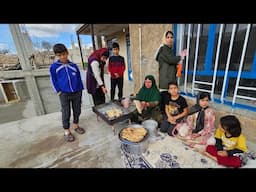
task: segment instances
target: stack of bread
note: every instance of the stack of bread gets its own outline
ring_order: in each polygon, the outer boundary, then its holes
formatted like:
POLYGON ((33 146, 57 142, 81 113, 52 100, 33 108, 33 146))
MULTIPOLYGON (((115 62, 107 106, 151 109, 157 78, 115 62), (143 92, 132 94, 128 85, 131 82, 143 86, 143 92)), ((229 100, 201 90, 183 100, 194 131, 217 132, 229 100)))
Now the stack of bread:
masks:
POLYGON ((114 109, 110 109, 106 111, 106 113, 109 119, 110 117, 110 119, 120 117, 122 115, 122 111, 120 109, 112 108, 114 109))
POLYGON ((124 128, 120 133, 120 135, 122 138, 132 142, 140 142, 144 138, 147 133, 147 130, 144 128, 143 127, 139 128, 127 127, 129 128, 124 128))

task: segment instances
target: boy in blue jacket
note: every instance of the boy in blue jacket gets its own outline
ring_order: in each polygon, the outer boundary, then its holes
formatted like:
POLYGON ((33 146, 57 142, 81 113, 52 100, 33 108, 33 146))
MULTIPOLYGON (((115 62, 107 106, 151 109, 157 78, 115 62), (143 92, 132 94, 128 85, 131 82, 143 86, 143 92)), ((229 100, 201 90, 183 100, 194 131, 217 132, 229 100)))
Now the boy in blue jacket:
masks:
POLYGON ((81 108, 82 90, 84 89, 79 69, 77 65, 68 60, 68 51, 65 45, 61 44, 56 44, 52 47, 55 54, 59 59, 54 63, 50 66, 50 75, 52 84, 55 91, 60 99, 62 115, 62 122, 64 130, 64 137, 67 142, 71 142, 76 139, 70 131, 70 121, 71 111, 70 104, 72 104, 73 116, 73 127, 76 132, 80 134, 85 133, 85 130, 79 126, 79 117, 81 113, 81 108))

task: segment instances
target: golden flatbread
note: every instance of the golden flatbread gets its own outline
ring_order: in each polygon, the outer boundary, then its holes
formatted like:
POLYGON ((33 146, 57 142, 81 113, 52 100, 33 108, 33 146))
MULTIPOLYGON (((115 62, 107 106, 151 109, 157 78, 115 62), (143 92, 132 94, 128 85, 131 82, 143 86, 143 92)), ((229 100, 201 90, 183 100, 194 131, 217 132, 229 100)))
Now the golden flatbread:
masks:
POLYGON ((142 127, 143 128, 137 128, 130 127, 123 129, 120 134, 120 135, 122 138, 132 142, 139 142, 144 138, 147 133, 147 130, 146 129, 142 127))
POLYGON ((142 103, 138 100, 134 100, 135 105, 138 112, 140 115, 142 113, 141 104, 142 103))
POLYGON ((107 116, 110 118, 116 118, 121 116, 122 115, 122 111, 119 109, 117 109, 113 108, 115 109, 110 109, 106 111, 107 116))

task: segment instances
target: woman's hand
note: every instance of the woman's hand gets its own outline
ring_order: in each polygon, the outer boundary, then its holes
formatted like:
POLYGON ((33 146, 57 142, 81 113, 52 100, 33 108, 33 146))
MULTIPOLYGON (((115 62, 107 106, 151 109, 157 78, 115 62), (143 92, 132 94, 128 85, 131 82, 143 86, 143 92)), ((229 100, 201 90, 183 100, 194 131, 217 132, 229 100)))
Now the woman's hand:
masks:
POLYGON ((142 110, 146 108, 147 106, 146 102, 145 101, 141 101, 141 106, 142 110))
POLYGON ((186 55, 187 57, 187 49, 183 49, 180 54, 180 56, 182 57, 182 61, 186 55))
POLYGON ((142 101, 140 102, 141 104, 141 110, 145 109, 150 106, 150 103, 148 102, 142 101))
POLYGON ((103 93, 106 94, 107 92, 107 88, 106 90, 105 86, 102 86, 101 88, 103 93))

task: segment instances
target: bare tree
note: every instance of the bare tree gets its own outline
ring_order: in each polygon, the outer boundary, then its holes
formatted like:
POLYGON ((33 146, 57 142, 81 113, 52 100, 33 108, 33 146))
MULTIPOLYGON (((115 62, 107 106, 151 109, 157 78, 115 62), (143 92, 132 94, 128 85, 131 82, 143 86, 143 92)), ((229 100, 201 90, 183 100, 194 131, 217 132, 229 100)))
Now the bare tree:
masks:
MULTIPOLYGON (((52 44, 50 42, 46 41, 42 41, 42 43, 41 44, 43 49, 47 50, 47 54, 45 56, 49 61, 50 59, 50 49, 52 48, 52 44)), ((43 60, 43 64, 45 60, 45 59, 44 57, 43 60)))
POLYGON ((43 49, 46 49, 47 51, 51 51, 50 50, 52 47, 51 43, 46 41, 42 41, 42 45, 43 49))
POLYGON ((1 49, 0 52, 0 54, 6 54, 10 52, 9 49, 1 49))

